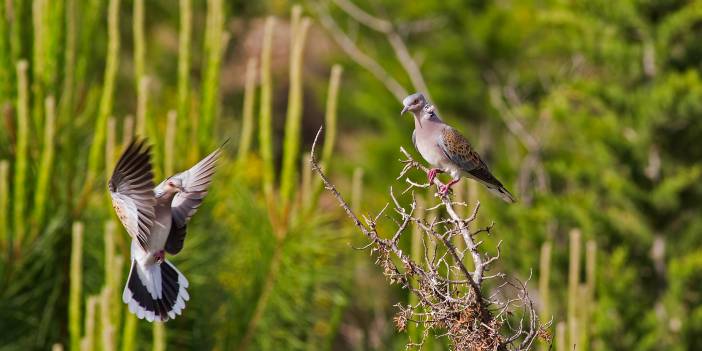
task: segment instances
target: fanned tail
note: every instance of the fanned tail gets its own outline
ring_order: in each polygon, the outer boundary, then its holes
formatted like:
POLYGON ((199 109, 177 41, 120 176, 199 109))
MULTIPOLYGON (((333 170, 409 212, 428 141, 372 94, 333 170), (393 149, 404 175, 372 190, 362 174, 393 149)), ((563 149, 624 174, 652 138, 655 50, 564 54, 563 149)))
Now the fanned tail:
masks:
POLYGON ((123 302, 128 305, 129 310, 140 319, 145 319, 150 322, 157 321, 165 321, 181 314, 185 306, 185 301, 189 301, 189 295, 186 289, 189 283, 185 277, 167 260, 159 264, 144 266, 133 260, 129 276, 123 294, 123 302))

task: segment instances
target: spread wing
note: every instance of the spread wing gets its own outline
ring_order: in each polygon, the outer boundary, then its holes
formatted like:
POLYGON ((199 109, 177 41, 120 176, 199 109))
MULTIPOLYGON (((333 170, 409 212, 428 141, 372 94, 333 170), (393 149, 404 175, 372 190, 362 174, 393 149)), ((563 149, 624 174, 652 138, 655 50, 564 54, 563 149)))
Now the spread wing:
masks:
POLYGON ((221 154, 222 148, 220 147, 187 171, 175 175, 170 178, 176 178, 182 181, 183 191, 176 194, 172 202, 172 222, 171 231, 165 247, 166 251, 172 254, 176 254, 182 249, 186 233, 186 227, 188 222, 198 209, 207 193, 215 171, 216 166, 216 162, 221 154))
POLYGON ((453 128, 447 126, 442 131, 437 144, 448 158, 457 165, 464 171, 476 179, 490 185, 501 188, 504 187, 491 173, 488 167, 478 154, 475 152, 466 138, 453 128))
POLYGON ((150 148, 145 142, 134 139, 129 145, 120 158, 113 172, 108 184, 113 206, 120 220, 131 237, 136 240, 144 250, 148 250, 148 241, 151 228, 155 218, 155 212, 154 207, 156 203, 153 191, 154 187, 152 169, 150 158, 150 148))

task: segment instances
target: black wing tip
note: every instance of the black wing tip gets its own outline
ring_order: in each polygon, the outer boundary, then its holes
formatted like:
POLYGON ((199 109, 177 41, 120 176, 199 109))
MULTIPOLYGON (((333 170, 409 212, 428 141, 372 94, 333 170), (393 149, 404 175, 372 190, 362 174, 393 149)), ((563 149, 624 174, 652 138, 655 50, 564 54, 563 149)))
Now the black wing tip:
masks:
POLYGON ((123 152, 115 168, 115 170, 119 169, 119 166, 124 163, 128 159, 135 157, 139 157, 148 156, 150 159, 150 155, 152 146, 148 143, 146 138, 134 137, 130 142, 127 147, 123 152))

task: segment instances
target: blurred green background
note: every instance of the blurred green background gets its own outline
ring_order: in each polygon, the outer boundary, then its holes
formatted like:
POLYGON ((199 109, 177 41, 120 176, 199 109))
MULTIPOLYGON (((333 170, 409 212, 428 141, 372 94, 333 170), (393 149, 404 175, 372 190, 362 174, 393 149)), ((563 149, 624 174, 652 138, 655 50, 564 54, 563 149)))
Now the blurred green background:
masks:
MULTIPOLYGON (((458 198, 482 202, 480 224, 496 223, 495 236, 504 241, 498 269, 522 280, 531 276, 530 292, 544 319, 554 318, 555 349, 632 350, 694 350, 702 343, 702 150, 702 2, 669 0, 480 1, 314 0, 304 2, 197 0, 2 0, 0 9, 0 350, 47 349, 58 343, 66 349, 369 350, 402 349, 409 336, 392 328, 393 304, 408 301, 407 292, 386 283, 368 252, 352 249, 365 243, 311 175, 305 158, 318 127, 325 123, 323 162, 342 192, 353 200, 360 213, 377 213, 387 201, 387 191, 400 169, 398 147, 411 148, 411 117, 399 117, 401 94, 425 89, 445 120, 463 132, 520 202, 508 206, 467 180, 455 191, 458 198), (128 237, 113 214, 104 183, 125 142, 135 133, 147 136, 153 145, 157 178, 187 168, 227 138, 231 139, 208 198, 191 223, 183 254, 170 258, 189 279, 191 299, 182 316, 159 327, 131 317, 120 301, 128 266, 128 237)), ((448 349, 440 337, 427 349, 448 349)))

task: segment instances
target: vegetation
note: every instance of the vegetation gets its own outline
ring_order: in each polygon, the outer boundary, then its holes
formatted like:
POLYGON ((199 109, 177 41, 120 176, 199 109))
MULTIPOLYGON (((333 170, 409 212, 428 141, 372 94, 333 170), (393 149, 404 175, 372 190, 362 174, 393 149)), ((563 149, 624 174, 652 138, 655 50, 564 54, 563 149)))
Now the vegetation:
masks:
MULTIPOLYGON (((700 1, 431 1, 308 0, 301 3, 210 0, 206 1, 80 0, 0 1, 0 330, 0 349, 46 349, 57 343, 67 349, 153 349, 326 350, 398 349, 427 332, 426 350, 446 349, 452 340, 411 321, 402 332, 393 327, 396 305, 417 304, 417 296, 387 282, 366 251, 353 249, 367 245, 310 169, 307 154, 319 125, 325 125, 319 164, 357 214, 378 213, 388 201, 388 188, 401 171, 399 147, 410 150, 412 122, 398 116, 401 96, 419 89, 429 95, 444 119, 463 131, 520 202, 507 206, 468 179, 460 182, 453 200, 482 204, 475 228, 495 225, 483 244, 490 256, 501 239, 498 270, 529 284, 529 291, 542 322, 554 319, 549 331, 556 350, 689 350, 702 342, 702 287, 701 150, 696 143, 702 136, 702 55, 698 43, 702 13, 700 1), (104 185, 123 146, 136 134, 147 136, 153 147, 157 178, 186 168, 230 137, 211 192, 191 224, 183 253, 171 258, 191 282, 191 299, 183 315, 163 325, 137 320, 120 301, 128 266, 129 239, 114 215, 104 185)), ((420 227, 397 244, 417 262, 420 227)), ((416 190, 418 212, 435 200, 431 190, 416 190)), ((393 222, 379 224, 378 233, 393 233, 393 222)), ((399 195, 400 207, 408 207, 413 198, 399 195)), ((406 175, 415 181, 425 176, 415 169, 406 175)), ((431 211, 416 216, 431 221, 431 211)), ((536 343, 547 350, 546 337, 536 343)))

